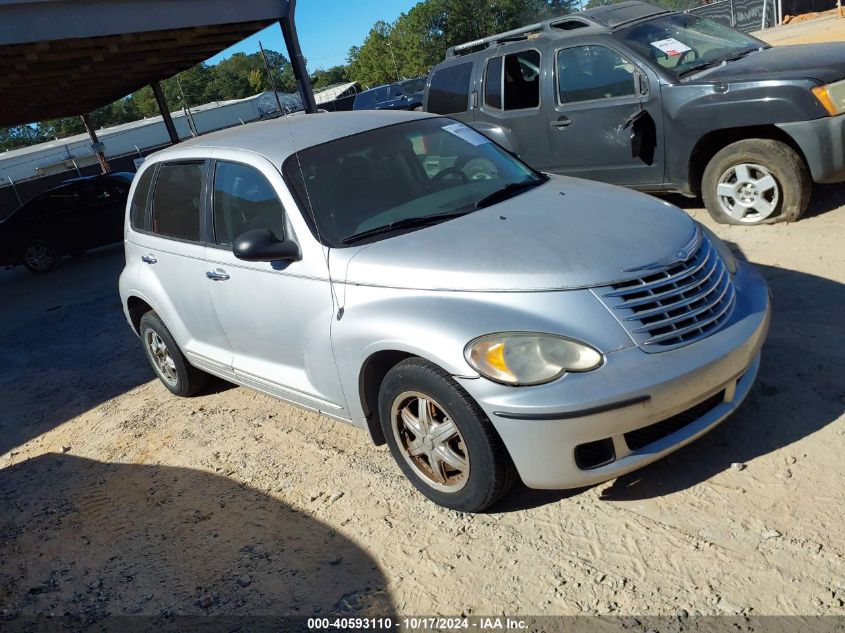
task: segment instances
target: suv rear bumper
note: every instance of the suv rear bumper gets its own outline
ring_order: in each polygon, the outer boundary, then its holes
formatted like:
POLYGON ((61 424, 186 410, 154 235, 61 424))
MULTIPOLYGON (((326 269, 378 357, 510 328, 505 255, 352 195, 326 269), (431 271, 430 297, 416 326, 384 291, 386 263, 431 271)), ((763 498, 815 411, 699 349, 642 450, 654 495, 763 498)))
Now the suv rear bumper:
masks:
POLYGON ((798 145, 802 151, 810 169, 814 181, 818 183, 832 183, 845 181, 845 114, 838 116, 799 122, 777 124, 777 126, 789 135, 798 145))
POLYGON ((760 352, 768 331, 770 316, 769 292, 765 282, 752 267, 741 262, 734 280, 737 291, 737 303, 730 325, 704 339, 672 351, 650 354, 634 347, 607 354, 604 366, 596 371, 570 375, 559 381, 536 387, 513 388, 482 379, 457 379, 487 414, 502 439, 524 483, 531 488, 549 489, 582 487, 609 480, 653 462, 702 436, 735 411, 749 392, 759 368, 760 352), (613 447, 610 459, 602 460, 602 451, 613 447), (584 454, 595 460, 585 466, 584 454))

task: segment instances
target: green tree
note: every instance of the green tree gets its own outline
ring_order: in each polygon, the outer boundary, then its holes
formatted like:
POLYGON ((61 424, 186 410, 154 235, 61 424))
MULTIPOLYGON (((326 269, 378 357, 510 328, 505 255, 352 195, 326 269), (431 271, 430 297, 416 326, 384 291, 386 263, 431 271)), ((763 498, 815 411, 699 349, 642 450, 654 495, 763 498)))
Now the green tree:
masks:
POLYGON ((0 151, 5 151, 36 144, 44 140, 36 127, 28 125, 21 125, 8 128, 0 128, 0 151))
POLYGON ((350 49, 348 56, 351 78, 369 87, 394 81, 399 78, 425 75, 431 67, 442 60, 448 47, 519 27, 533 22, 568 13, 579 8, 578 0, 423 0, 392 23, 376 22, 361 46, 350 49))
POLYGON ((335 84, 344 83, 349 81, 349 67, 342 65, 338 65, 325 69, 319 69, 314 72, 311 77, 312 86, 314 90, 319 90, 335 84))

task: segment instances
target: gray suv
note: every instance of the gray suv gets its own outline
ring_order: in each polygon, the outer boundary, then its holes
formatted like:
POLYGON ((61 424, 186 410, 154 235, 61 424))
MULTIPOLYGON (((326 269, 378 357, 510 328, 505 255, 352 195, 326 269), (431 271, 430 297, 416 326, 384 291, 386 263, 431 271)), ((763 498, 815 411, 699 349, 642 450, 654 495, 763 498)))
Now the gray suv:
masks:
POLYGON ((430 75, 423 109, 462 120, 513 151, 532 166, 547 172, 579 176, 651 192, 675 192, 690 196, 701 194, 712 217, 722 223, 753 224, 798 220, 808 203, 813 183, 845 181, 845 43, 774 47, 717 22, 636 2, 626 2, 597 8, 454 47, 430 75))
POLYGON ((538 173, 478 132, 457 121, 424 113, 374 111, 295 115, 206 135, 164 150, 146 159, 132 186, 125 224, 126 265, 118 284, 126 315, 158 377, 171 392, 184 397, 199 392, 211 374, 366 429, 375 444, 387 443, 401 470, 426 496, 447 507, 468 511, 481 510, 505 494, 517 475, 534 489, 578 487, 607 480, 652 462, 703 435, 732 413, 748 394, 757 373, 770 312, 767 286, 751 265, 735 259, 721 241, 678 209, 648 196, 599 183, 538 173))

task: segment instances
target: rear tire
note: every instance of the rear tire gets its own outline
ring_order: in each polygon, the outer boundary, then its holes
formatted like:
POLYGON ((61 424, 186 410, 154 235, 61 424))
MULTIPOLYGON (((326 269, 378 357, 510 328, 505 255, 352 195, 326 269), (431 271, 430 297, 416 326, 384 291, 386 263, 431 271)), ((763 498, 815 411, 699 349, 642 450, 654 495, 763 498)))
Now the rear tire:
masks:
POLYGON ((467 512, 478 512, 490 506, 508 493, 516 477, 514 466, 501 440, 484 412, 446 371, 420 358, 409 358, 399 363, 386 374, 379 391, 379 412, 382 428, 391 452, 399 467, 416 488, 435 503, 450 509, 467 512))
POLYGON ((22 260, 26 268, 30 271, 37 274, 43 274, 51 271, 58 267, 61 260, 61 256, 55 246, 50 242, 45 240, 37 239, 27 243, 22 250, 22 260))
POLYGON ((169 391, 178 396, 187 397, 194 395, 208 385, 209 375, 190 365, 179 348, 169 331, 154 311, 149 311, 141 317, 139 329, 145 353, 157 376, 169 391))
POLYGON ((802 158, 793 148, 779 141, 767 139, 746 139, 731 144, 716 153, 707 165, 703 174, 701 192, 707 210, 716 221, 725 224, 750 225, 797 221, 806 209, 811 195, 812 181, 808 170, 802 158))

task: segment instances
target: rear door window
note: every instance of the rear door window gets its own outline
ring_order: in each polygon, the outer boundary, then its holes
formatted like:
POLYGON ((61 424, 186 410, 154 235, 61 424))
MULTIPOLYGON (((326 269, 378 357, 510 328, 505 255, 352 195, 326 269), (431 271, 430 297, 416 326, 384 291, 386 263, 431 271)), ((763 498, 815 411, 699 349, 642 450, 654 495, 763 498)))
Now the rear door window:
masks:
POLYGON ((484 104, 489 108, 500 110, 502 109, 502 57, 495 57, 488 60, 485 74, 484 89, 484 104))
POLYGON ((266 177, 253 167, 237 163, 219 161, 215 169, 213 204, 214 239, 216 244, 231 247, 238 236, 247 231, 257 229, 270 229, 279 240, 284 238, 284 208, 274 189, 266 177))
POLYGON ((466 62, 437 70, 432 76, 428 98, 428 111, 440 114, 449 114, 467 111, 471 75, 473 66, 473 62, 466 62))
POLYGON ((200 241, 200 207, 204 169, 204 162, 191 162, 189 163, 165 163, 160 166, 153 196, 151 222, 151 231, 157 235, 191 241, 200 241))

